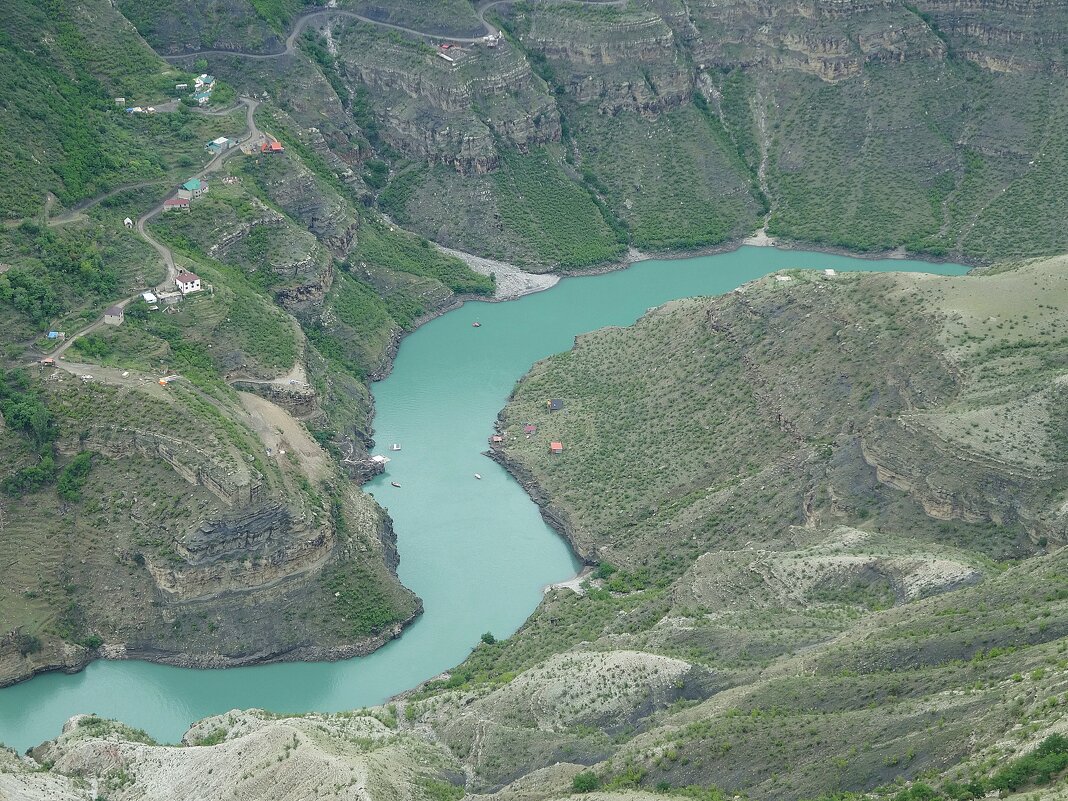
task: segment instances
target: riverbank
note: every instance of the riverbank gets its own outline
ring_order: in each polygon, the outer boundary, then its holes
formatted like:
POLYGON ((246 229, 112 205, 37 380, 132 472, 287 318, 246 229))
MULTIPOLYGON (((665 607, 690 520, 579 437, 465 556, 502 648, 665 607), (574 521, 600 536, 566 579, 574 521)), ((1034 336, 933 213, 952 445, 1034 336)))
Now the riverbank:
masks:
POLYGON ((963 256, 937 256, 925 253, 914 253, 902 247, 880 251, 855 251, 848 248, 805 241, 775 238, 760 229, 751 236, 731 239, 717 244, 680 251, 642 251, 631 247, 622 259, 586 269, 562 270, 552 274, 562 277, 575 277, 599 275, 626 269, 634 264, 648 260, 675 261, 731 253, 743 247, 771 248, 786 251, 812 252, 871 261, 898 260, 912 260, 935 264, 962 264, 974 269, 990 267, 990 262, 963 256))

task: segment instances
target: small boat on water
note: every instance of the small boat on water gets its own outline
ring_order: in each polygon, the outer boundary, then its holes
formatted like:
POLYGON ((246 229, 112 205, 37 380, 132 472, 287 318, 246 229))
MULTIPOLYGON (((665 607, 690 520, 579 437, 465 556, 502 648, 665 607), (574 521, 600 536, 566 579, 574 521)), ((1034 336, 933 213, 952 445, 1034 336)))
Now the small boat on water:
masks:
POLYGON ((391 445, 390 450, 393 451, 399 451, 401 450, 401 446, 399 444, 395 443, 391 445))
POLYGON ((481 480, 481 475, 477 473, 475 473, 474 476, 476 479, 481 480))
POLYGON ((481 323, 477 321, 472 323, 472 326, 477 328, 481 326, 481 323))
POLYGON ((391 485, 392 486, 396 488, 400 488, 401 485, 397 482, 392 480, 391 485))

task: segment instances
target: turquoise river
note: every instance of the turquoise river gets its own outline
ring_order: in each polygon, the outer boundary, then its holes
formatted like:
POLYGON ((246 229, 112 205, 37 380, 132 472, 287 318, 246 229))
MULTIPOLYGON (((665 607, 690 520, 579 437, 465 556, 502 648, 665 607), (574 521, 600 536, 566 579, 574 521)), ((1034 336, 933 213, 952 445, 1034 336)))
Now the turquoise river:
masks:
POLYGON ((511 635, 535 608, 545 585, 572 577, 579 566, 565 542, 542 521, 535 505, 502 469, 482 455, 496 416, 519 377, 539 358, 570 348, 576 335, 606 326, 630 324, 649 308, 680 297, 721 294, 772 271, 793 267, 847 270, 903 270, 963 274, 965 266, 897 260, 875 261, 797 251, 744 247, 731 253, 672 261, 645 261, 615 273, 566 279, 550 290, 505 303, 468 303, 424 326, 403 341, 391 376, 376 385, 376 439, 381 453, 393 442, 401 444, 384 475, 366 487, 393 516, 401 557, 399 578, 424 599, 425 613, 398 639, 368 657, 333 663, 286 663, 226 670, 199 671, 133 661, 96 661, 76 675, 47 674, 0 691, 0 742, 21 750, 57 735, 69 715, 92 712, 142 728, 161 742, 176 742, 192 721, 235 708, 259 707, 279 712, 335 711, 377 704, 461 662, 486 630, 500 637, 511 635))

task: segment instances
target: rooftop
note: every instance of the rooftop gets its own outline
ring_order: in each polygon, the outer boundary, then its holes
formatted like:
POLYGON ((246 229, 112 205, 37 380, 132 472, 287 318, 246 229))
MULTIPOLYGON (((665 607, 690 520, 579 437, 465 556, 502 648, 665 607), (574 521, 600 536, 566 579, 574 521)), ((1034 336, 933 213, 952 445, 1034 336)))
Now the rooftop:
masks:
POLYGON ((195 282, 200 280, 199 276, 187 271, 183 271, 176 276, 176 281, 183 283, 195 282))

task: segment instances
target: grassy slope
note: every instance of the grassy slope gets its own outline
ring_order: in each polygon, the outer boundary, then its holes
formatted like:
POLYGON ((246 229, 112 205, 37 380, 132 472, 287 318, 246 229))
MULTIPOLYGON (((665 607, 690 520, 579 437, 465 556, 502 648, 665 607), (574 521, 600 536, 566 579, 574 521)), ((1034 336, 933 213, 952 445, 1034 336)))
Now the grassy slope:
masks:
POLYGON ((168 67, 144 44, 135 31, 109 4, 93 2, 74 8, 62 3, 33 4, 20 0, 7 9, 0 50, 10 87, 0 118, 0 130, 14 155, 0 166, 0 207, 5 218, 16 218, 36 213, 48 190, 67 204, 98 194, 116 185, 163 177, 177 158, 201 152, 200 130, 192 131, 185 116, 124 115, 112 100, 122 95, 133 105, 157 105, 173 96, 174 82, 186 80, 186 73, 168 67))

